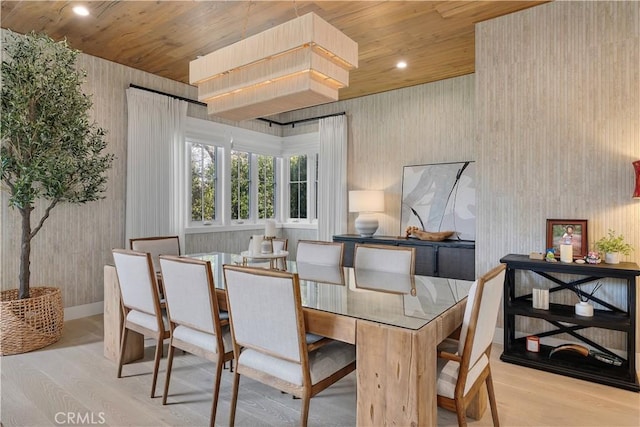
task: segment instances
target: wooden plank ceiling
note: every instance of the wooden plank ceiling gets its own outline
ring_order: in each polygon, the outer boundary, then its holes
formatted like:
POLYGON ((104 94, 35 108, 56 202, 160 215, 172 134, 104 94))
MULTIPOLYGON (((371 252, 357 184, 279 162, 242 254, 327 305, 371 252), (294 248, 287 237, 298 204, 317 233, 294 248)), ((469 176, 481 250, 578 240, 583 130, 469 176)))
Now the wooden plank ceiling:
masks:
POLYGON ((538 5, 547 1, 397 1, 383 2, 361 1, 143 1, 95 1, 79 2, 57 1, 1 1, 1 26, 19 33, 43 32, 58 40, 66 37, 71 46, 85 53, 188 84, 188 67, 191 60, 309 12, 314 12, 340 30, 359 44, 359 68, 350 73, 350 86, 340 90, 340 99, 347 99, 473 73, 475 56, 474 23, 493 18, 538 5), (78 4, 85 4, 92 14, 87 17, 76 16, 71 8, 78 4), (395 64, 401 59, 409 63, 405 70, 396 69, 395 64))

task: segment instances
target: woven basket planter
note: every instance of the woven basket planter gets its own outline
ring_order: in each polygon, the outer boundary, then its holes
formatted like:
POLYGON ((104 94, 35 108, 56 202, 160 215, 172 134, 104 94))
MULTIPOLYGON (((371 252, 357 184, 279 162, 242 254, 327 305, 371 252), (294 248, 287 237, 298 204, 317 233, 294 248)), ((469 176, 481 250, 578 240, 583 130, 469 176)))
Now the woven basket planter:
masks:
POLYGON ((64 315, 60 288, 51 287, 31 287, 30 292, 30 298, 24 299, 18 299, 18 289, 1 291, 0 302, 0 352, 1 356, 23 353, 42 348, 59 340, 62 333, 64 315))

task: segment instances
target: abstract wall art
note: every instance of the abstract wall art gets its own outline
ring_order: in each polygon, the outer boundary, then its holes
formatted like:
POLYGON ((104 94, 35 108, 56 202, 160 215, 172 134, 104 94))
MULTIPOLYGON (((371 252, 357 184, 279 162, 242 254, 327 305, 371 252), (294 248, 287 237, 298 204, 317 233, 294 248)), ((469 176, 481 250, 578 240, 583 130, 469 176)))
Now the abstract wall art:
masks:
POLYGON ((408 226, 415 226, 422 230, 430 232, 452 231, 456 232, 449 238, 455 240, 468 240, 475 241, 476 231, 476 172, 475 161, 404 166, 403 171, 401 219, 401 235, 408 226))

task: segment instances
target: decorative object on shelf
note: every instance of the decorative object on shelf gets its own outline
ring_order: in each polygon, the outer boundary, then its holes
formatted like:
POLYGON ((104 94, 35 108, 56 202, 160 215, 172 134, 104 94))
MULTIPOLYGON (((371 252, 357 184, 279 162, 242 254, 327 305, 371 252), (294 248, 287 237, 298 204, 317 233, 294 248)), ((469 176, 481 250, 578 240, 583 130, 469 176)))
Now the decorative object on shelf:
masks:
POLYGON ((549 310, 549 290, 545 289, 533 288, 532 291, 532 304, 533 308, 538 309, 549 310))
MULTIPOLYGON (((31 287, 31 265, 32 240, 39 232, 55 207, 70 204, 82 204, 103 199, 107 182, 107 173, 112 164, 114 155, 104 153, 107 147, 106 132, 93 121, 91 97, 83 92, 86 72, 76 67, 80 52, 70 48, 65 40, 57 42, 47 36, 34 33, 23 35, 8 31, 2 45, 1 89, 2 111, 0 118, 0 164, 1 190, 7 192, 6 203, 17 210, 21 219, 21 238, 19 254, 5 251, 7 259, 15 255, 19 265, 19 271, 14 280, 19 289, 2 291, 0 309, 0 355, 18 354, 44 347, 59 340, 63 327, 63 304, 60 290, 49 287, 31 287)), ((65 262, 65 250, 46 255, 47 264, 55 265, 65 262)), ((40 280, 47 275, 48 265, 40 268, 40 280)), ((12 282, 7 278, 2 283, 11 286, 12 282)))
POLYGON ((579 301, 579 302, 575 304, 575 311, 576 315, 582 316, 585 317, 593 317, 594 311, 594 307, 590 303, 583 301, 579 301))
POLYGON ((539 337, 535 336, 527 336, 526 339, 526 350, 530 352, 538 353, 540 350, 540 342, 539 337))
POLYGON ((620 366, 622 365, 622 360, 617 356, 591 350, 584 346, 577 344, 563 344, 556 347, 550 352, 549 357, 550 359, 555 354, 574 354, 582 356, 586 358, 589 357, 609 365, 620 366))
POLYGON ((588 293, 576 286, 575 288, 575 292, 580 300, 579 302, 575 304, 575 311, 576 315, 587 317, 593 317, 594 313, 594 309, 593 305, 589 303, 593 296, 602 286, 601 282, 597 282, 590 292, 588 293))
POLYGON ((562 262, 571 263, 576 258, 582 258, 586 256, 588 250, 587 227, 587 220, 559 219, 547 219, 546 248, 553 248, 555 256, 560 256, 562 262))
POLYGON ((594 251, 590 251, 586 257, 585 256, 585 261, 590 264, 599 264, 601 261, 601 259, 598 252, 594 251))
POLYGON ((545 261, 550 262, 557 262, 557 258, 556 260, 555 255, 553 248, 550 248, 546 250, 545 261))
POLYGON ((260 253, 265 254, 269 254, 273 252, 273 243, 272 238, 265 237, 261 243, 261 246, 260 253))
POLYGON ((339 97, 338 90, 349 85, 349 71, 358 67, 358 44, 314 13, 309 13, 264 31, 191 61, 189 65, 189 83, 198 87, 198 100, 207 103, 209 114, 236 121, 251 119, 336 101, 339 97))
POLYGON ((573 251, 572 240, 573 226, 569 225, 566 229, 567 229, 566 233, 563 236, 560 245, 560 256, 561 262, 568 263, 573 263, 573 251))
POLYGON ((603 237, 595 243, 596 249, 605 254, 605 263, 610 264, 618 264, 620 261, 620 254, 629 255, 634 249, 631 244, 624 242, 624 236, 621 234, 617 236, 614 230, 609 229, 607 237, 603 237))
POLYGON ((535 260, 543 260, 545 256, 543 253, 539 252, 532 252, 529 254, 529 258, 535 260))
POLYGON ((458 240, 468 240, 475 241, 476 231, 476 162, 462 162, 404 166, 403 171, 401 215, 400 228, 401 232, 409 226, 415 226, 422 231, 432 230, 437 231, 453 230, 458 240))
POLYGON ((252 235, 250 240, 249 253, 253 254, 257 254, 261 253, 262 249, 262 243, 264 239, 264 235, 252 235))
POLYGON ((634 168, 635 174, 635 187, 633 195, 633 198, 638 199, 640 199, 640 160, 637 160, 632 163, 634 168))
POLYGON ((276 236, 276 221, 271 219, 267 219, 265 222, 265 238, 275 238, 276 236))
POLYGON ((441 241, 445 240, 454 234, 454 231, 434 232, 421 231, 418 227, 414 226, 408 226, 405 231, 405 238, 413 237, 417 238, 421 240, 430 241, 441 241))
POLYGON ((349 191, 349 212, 358 212, 359 216, 355 221, 355 227, 360 236, 365 237, 371 237, 377 230, 379 225, 376 212, 384 212, 384 192, 380 190, 370 190, 366 191, 349 191))

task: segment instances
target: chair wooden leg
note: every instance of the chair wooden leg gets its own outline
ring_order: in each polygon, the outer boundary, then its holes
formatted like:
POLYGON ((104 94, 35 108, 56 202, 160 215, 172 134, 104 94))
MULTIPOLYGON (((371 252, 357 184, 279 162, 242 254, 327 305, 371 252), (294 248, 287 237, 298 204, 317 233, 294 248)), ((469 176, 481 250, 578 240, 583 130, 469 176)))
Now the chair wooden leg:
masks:
POLYGON ((219 358, 216 364, 216 375, 214 381, 213 398, 210 421, 210 427, 214 427, 217 410, 217 406, 219 395, 221 378, 223 365, 221 358, 219 358))
POLYGON ((302 401, 301 413, 300 424, 303 427, 307 427, 308 417, 309 411, 310 397, 311 399, 310 393, 306 392, 304 395, 301 399, 302 401))
POLYGON ((118 360, 118 363, 117 378, 121 378, 122 369, 124 360, 125 348, 127 340, 128 334, 128 330, 126 327, 124 321, 121 336, 120 352, 118 360))
POLYGON ((163 341, 162 334, 156 337, 157 341, 154 364, 153 376, 151 392, 150 398, 155 398, 155 392, 160 361, 163 351, 163 341))
POLYGON ((170 343, 168 352, 168 356, 166 372, 166 376, 164 388, 162 404, 166 405, 170 381, 170 379, 174 354, 175 349, 170 343))
POLYGON ((486 383, 488 395, 492 416, 494 427, 499 427, 499 419, 497 409, 497 403, 495 397, 494 389, 493 385, 491 372, 489 370, 489 375, 487 376, 486 383))
POLYGON ((237 367, 234 376, 234 380, 232 390, 232 397, 230 405, 231 406, 230 410, 229 427, 233 427, 235 422, 235 417, 237 401, 239 384, 240 376, 237 372, 237 367))
POLYGON ((456 399, 455 401, 456 413, 459 427, 466 427, 467 425, 466 414, 466 409, 464 405, 462 400, 456 399))

